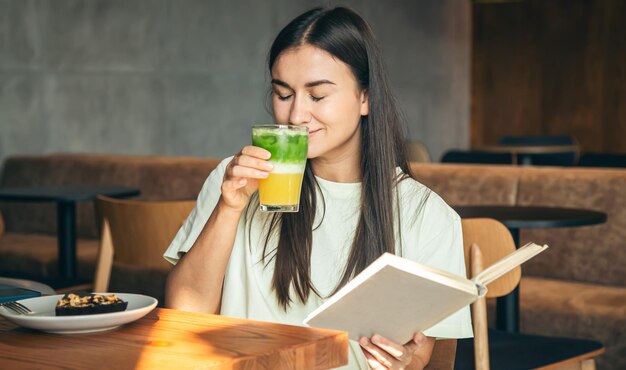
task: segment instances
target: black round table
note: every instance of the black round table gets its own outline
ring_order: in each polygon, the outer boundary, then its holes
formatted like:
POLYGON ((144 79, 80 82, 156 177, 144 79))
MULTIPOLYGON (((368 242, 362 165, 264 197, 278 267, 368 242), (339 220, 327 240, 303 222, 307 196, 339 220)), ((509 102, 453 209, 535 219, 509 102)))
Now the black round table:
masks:
MULTIPOLYGON (((453 206, 454 210, 458 213, 461 218, 493 218, 503 223, 510 231, 517 247, 519 247, 519 228, 554 228, 588 226, 604 223, 607 219, 606 213, 583 209, 536 206, 518 206, 482 205, 480 206, 453 206)), ((516 288, 513 292, 506 296, 497 299, 496 322, 497 328, 509 332, 519 332, 519 288, 516 288)))
POLYGON ((0 201, 31 202, 55 202, 57 206, 57 215, 58 257, 59 273, 62 278, 74 279, 76 274, 76 202, 93 200, 98 195, 103 195, 111 197, 125 197, 134 196, 140 193, 139 189, 129 187, 109 186, 82 186, 48 186, 26 187, 10 187, 0 188, 0 201))

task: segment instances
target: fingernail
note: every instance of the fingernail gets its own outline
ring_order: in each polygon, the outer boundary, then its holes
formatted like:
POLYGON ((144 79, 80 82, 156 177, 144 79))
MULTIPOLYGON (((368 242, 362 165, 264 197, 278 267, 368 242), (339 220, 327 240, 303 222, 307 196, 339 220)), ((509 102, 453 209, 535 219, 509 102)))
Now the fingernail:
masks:
POLYGON ((262 171, 258 171, 257 173, 260 177, 265 178, 266 178, 270 175, 268 174, 270 173, 262 171))
POLYGON ((365 337, 361 337, 359 341, 360 344, 363 345, 367 345, 368 343, 368 339, 365 337))
POLYGON ((273 165, 271 162, 266 162, 263 164, 265 165, 263 166, 269 170, 273 169, 274 166, 273 165))
POLYGON ((371 339, 372 339, 372 342, 376 343, 380 343, 381 341, 381 337, 379 335, 375 334, 376 335, 373 335, 371 339))

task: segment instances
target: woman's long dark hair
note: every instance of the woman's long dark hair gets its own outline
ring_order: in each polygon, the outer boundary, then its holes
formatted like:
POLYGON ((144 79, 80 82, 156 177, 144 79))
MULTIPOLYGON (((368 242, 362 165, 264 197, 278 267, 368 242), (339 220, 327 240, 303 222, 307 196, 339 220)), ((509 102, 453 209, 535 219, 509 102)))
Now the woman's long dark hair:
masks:
MULTIPOLYGON (((379 49, 370 27, 358 14, 348 8, 338 7, 331 9, 316 8, 300 15, 282 29, 274 41, 269 53, 268 64, 270 71, 280 54, 285 51, 306 44, 311 45, 326 51, 350 67, 361 89, 367 92, 369 103, 369 115, 361 118, 361 162, 362 184, 360 215, 354 239, 341 280, 337 284, 336 291, 378 257, 385 252, 395 253, 395 234, 394 222, 399 216, 396 184, 398 179, 395 167, 400 167, 406 175, 411 173, 405 156, 403 132, 395 100, 390 92, 379 49)), ((263 253, 264 259, 269 258, 268 246, 271 234, 279 230, 278 245, 272 257, 275 261, 272 286, 276 293, 279 305, 286 309, 291 302, 290 289, 294 290, 301 302, 306 302, 311 292, 318 294, 311 280, 312 235, 317 206, 316 191, 319 187, 309 164, 307 164, 301 194, 300 212, 277 214, 272 215, 263 253)))

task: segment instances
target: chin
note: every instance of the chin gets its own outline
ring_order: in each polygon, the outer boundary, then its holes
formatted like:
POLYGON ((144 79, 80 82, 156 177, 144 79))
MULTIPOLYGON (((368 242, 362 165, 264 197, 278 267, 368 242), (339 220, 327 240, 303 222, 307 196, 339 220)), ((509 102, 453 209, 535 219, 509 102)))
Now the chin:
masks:
POLYGON ((307 159, 313 159, 317 158, 320 154, 318 151, 312 150, 309 148, 307 155, 307 159))

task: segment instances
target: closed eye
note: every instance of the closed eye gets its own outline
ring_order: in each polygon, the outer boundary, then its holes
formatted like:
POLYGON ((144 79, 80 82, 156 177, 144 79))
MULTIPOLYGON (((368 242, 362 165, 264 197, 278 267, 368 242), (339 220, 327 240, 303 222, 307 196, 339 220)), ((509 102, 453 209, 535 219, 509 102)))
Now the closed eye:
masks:
POLYGON ((315 101, 313 102, 318 102, 325 98, 324 96, 319 97, 312 95, 310 95, 311 100, 315 101))
POLYGON ((287 100, 293 96, 293 94, 283 95, 280 94, 280 92, 274 89, 272 92, 278 99, 282 101, 286 101, 287 100))

